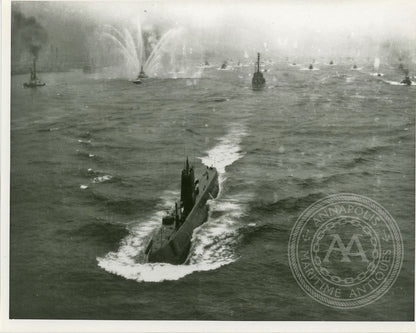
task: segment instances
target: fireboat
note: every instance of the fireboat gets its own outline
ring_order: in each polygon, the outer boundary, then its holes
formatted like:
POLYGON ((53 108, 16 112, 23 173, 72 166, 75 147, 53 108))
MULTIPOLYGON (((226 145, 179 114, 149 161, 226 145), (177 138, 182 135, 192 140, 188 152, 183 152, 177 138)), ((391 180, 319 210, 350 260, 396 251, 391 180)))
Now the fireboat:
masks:
POLYGON ((143 81, 141 79, 149 78, 148 77, 145 73, 143 69, 143 66, 141 66, 141 69, 136 79, 132 81, 135 84, 141 84, 143 81))

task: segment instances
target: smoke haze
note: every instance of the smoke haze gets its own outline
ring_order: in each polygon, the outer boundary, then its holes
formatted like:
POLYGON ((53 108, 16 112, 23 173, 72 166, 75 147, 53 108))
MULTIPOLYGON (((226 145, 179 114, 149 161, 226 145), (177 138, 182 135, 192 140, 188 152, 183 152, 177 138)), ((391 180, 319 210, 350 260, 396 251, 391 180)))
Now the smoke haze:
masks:
MULTIPOLYGON (((321 1, 259 2, 253 3, 232 1, 226 2, 177 2, 173 4, 165 2, 18 2, 13 7, 27 16, 32 16, 37 19, 31 23, 37 32, 29 37, 21 32, 21 37, 24 44, 31 38, 39 39, 30 49, 34 55, 38 53, 42 44, 46 41, 46 33, 42 32, 39 22, 47 29, 50 43, 58 46, 70 61, 80 62, 93 52, 102 53, 102 43, 97 36, 103 25, 111 25, 121 30, 128 29, 134 36, 139 23, 145 37, 146 55, 165 32, 174 28, 182 28, 196 45, 192 47, 217 60, 229 58, 243 59, 260 51, 268 58, 272 59, 289 57, 294 59, 333 58, 372 58, 379 57, 384 61, 404 61, 407 68, 414 65, 416 56, 416 7, 413 2, 365 0, 367 1, 341 1, 325 2, 321 1)), ((21 13, 14 21, 19 27, 23 17, 21 13)))

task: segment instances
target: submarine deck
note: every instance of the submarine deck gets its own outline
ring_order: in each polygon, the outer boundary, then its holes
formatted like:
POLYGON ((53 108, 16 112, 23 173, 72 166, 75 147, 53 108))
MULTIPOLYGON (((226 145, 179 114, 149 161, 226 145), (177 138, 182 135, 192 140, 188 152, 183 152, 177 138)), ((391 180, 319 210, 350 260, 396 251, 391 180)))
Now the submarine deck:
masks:
MULTIPOLYGON (((207 167, 203 174, 198 179, 199 192, 196 197, 194 206, 192 210, 181 226, 177 231, 174 224, 170 225, 161 225, 153 235, 151 242, 148 246, 151 251, 155 251, 160 248, 167 244, 176 234, 187 221, 188 217, 192 215, 192 212, 195 208, 200 206, 200 202, 202 198, 206 197, 206 192, 210 189, 210 184, 214 181, 217 176, 217 172, 215 168, 209 168, 207 167)), ((179 202, 178 205, 179 208, 179 202)))

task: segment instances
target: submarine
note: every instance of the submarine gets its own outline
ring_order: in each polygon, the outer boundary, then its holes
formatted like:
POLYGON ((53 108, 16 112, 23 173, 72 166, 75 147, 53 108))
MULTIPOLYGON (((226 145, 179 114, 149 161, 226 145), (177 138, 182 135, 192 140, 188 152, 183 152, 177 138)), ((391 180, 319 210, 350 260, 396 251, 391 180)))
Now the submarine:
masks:
POLYGON ((252 89, 255 90, 260 90, 264 88, 266 80, 264 79, 263 75, 260 70, 260 53, 258 53, 256 67, 255 71, 253 75, 252 82, 252 89))
POLYGON ((219 192, 218 173, 214 167, 207 167, 199 179, 195 179, 193 165, 191 167, 187 158, 181 174, 181 190, 180 201, 175 203, 175 207, 165 216, 162 219, 162 224, 154 233, 145 250, 145 254, 149 263, 167 263, 176 265, 183 264, 187 259, 191 245, 193 231, 207 220, 208 216, 208 209, 207 200, 216 198, 219 192))

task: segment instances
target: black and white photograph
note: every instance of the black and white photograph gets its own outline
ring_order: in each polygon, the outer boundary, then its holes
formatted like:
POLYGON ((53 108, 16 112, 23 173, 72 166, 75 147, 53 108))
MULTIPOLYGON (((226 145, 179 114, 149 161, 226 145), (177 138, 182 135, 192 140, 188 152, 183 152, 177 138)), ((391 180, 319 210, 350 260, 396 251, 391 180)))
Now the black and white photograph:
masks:
POLYGON ((339 332, 410 332, 415 330, 415 128, 416 94, 416 3, 412 1, 368 0, 220 1, 6 1, 2 2, 1 221, 1 332, 60 332, 109 330, 122 332, 124 322, 131 332, 237 332, 324 331, 337 322, 339 332))

